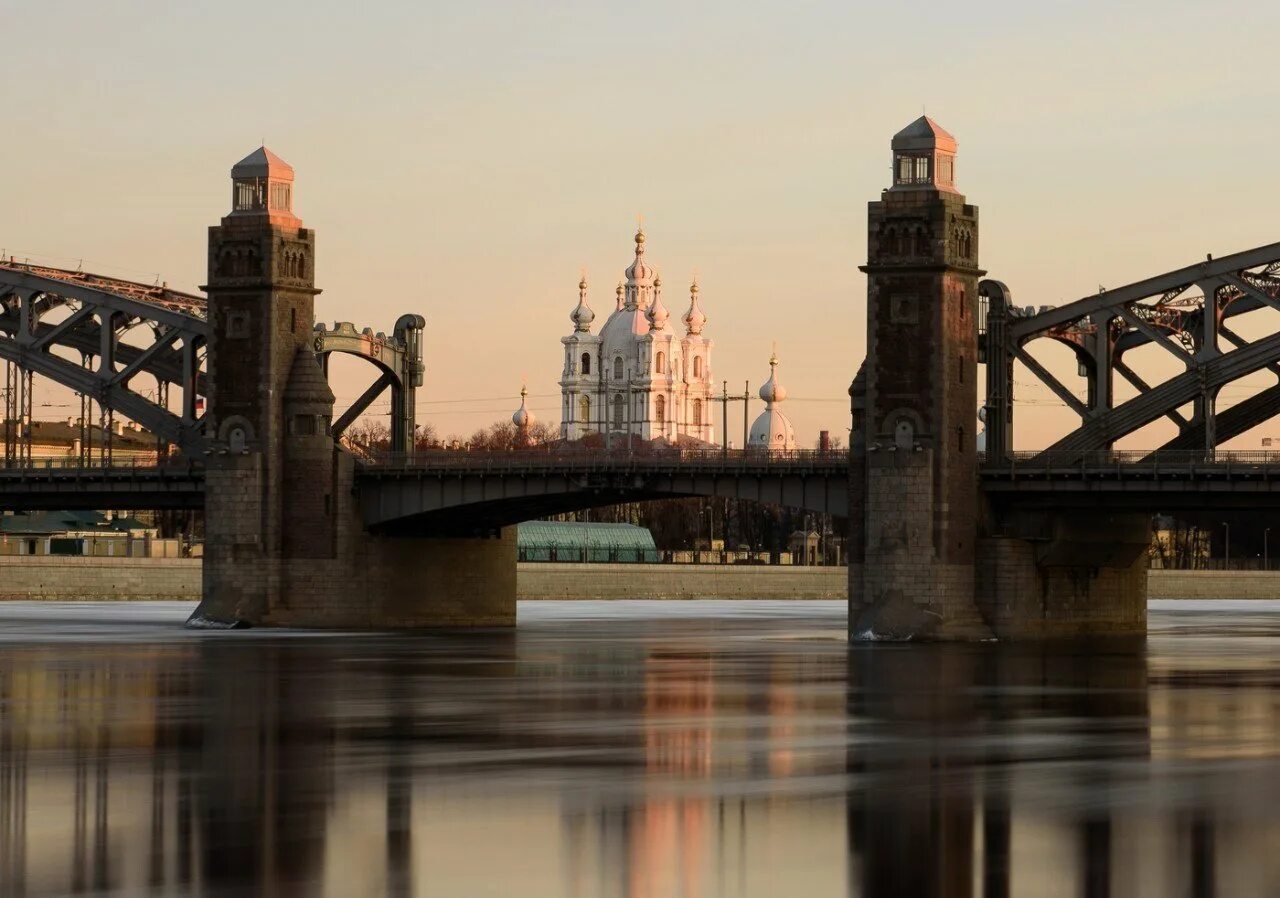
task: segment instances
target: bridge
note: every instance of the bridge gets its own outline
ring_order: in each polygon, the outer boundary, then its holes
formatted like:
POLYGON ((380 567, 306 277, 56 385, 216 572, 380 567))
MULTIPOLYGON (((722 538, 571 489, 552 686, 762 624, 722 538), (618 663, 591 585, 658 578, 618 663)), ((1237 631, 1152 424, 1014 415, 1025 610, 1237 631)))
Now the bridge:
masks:
POLYGON ((347 323, 315 324, 315 235, 291 211, 293 170, 264 147, 232 168, 232 210, 210 232, 207 296, 11 259, 0 263, 0 353, 5 375, 4 469, 0 469, 0 507, 204 508, 206 517, 205 599, 193 623, 409 628, 514 623, 514 523, 528 518, 619 502, 686 496, 723 496, 847 516, 850 523, 850 623, 854 638, 1017 638, 1139 632, 1146 626, 1143 569, 1152 513, 1277 508, 1280 461, 1271 456, 1224 452, 1219 446, 1280 412, 1280 327, 1248 322, 1280 310, 1280 243, 1200 262, 1054 308, 1015 306, 1010 288, 978 267, 978 210, 955 189, 955 139, 924 117, 893 138, 894 184, 868 206, 868 353, 853 384, 849 453, 691 451, 574 452, 562 446, 510 453, 413 452, 415 391, 422 385, 422 316, 401 315, 390 335, 347 323), (1079 426, 1042 452, 1019 452, 1014 446, 1015 368, 1025 369, 1079 417, 1079 426), (78 451, 59 465, 33 458, 30 429, 36 375, 71 390, 80 403, 78 451), (390 393, 392 451, 386 459, 359 461, 337 443, 346 428, 390 393), (363 358, 376 377, 356 402, 336 414, 327 365, 334 352, 363 358), (141 424, 158 438, 152 457, 117 459, 112 435, 117 414, 141 424), (1116 444, 1163 418, 1173 423, 1175 435, 1147 452, 1116 451, 1116 444), (1242 403, 1219 405, 1222 387, 1259 371, 1278 381, 1242 403), (1034 352, 1039 339, 1070 348, 1084 390, 1034 352), (1158 346, 1179 368, 1164 380, 1139 373, 1136 351, 1158 346), (986 452, 975 451, 979 363, 985 365, 986 452), (1117 374, 1136 395, 1118 399, 1117 374))

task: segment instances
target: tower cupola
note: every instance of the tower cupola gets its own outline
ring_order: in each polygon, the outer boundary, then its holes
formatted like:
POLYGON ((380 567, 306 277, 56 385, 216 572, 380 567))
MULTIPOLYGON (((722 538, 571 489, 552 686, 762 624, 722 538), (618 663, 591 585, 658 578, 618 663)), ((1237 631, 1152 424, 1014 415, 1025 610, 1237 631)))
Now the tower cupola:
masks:
POLYGON ((262 146, 233 166, 231 173, 233 184, 233 203, 231 215, 235 217, 248 216, 262 216, 287 222, 297 222, 292 210, 292 193, 294 177, 294 170, 289 164, 268 149, 262 146))
POLYGON ((955 192, 955 160, 957 145, 955 138, 927 116, 922 116, 893 136, 891 144, 894 158, 892 191, 928 189, 955 192))

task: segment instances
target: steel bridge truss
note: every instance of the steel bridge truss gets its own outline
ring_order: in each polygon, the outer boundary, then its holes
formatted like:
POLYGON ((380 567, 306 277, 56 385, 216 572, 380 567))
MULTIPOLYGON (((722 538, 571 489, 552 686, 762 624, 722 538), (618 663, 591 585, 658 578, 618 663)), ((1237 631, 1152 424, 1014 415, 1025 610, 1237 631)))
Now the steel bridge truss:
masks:
MULTIPOLYGON (((204 446, 205 359, 209 333, 205 298, 168 289, 81 272, 10 261, 0 260, 0 367, 3 401, 4 466, 19 467, 31 464, 34 378, 37 374, 74 391, 79 398, 80 465, 110 464, 116 413, 132 420, 156 436, 158 457, 174 446, 186 454, 197 454, 204 446), (142 394, 130 382, 143 372, 154 377, 159 389, 142 394), (123 336, 140 331, 149 333, 145 346, 123 341, 123 336), (176 412, 170 405, 170 387, 181 391, 176 412), (95 410, 98 439, 94 444, 95 410)), ((420 315, 404 315, 398 320, 391 336, 339 322, 331 331, 317 324, 313 346, 326 371, 333 352, 360 356, 380 370, 380 377, 332 426, 335 439, 386 390, 391 392, 392 452, 412 451, 415 432, 415 391, 423 382, 421 332, 425 323, 420 315)))
POLYGON ((149 286, 88 273, 0 261, 0 356, 6 376, 4 429, 5 463, 8 467, 30 460, 30 428, 33 417, 33 375, 38 374, 75 391, 80 398, 80 454, 84 463, 111 457, 115 413, 119 413, 157 435, 157 451, 163 453, 170 444, 188 450, 199 439, 201 427, 197 398, 203 391, 201 370, 207 335, 204 298, 173 291, 164 286, 149 286), (159 389, 146 395, 132 388, 131 381, 142 372, 154 376, 159 389), (148 333, 147 345, 137 346, 120 339, 140 329, 148 333), (181 392, 180 412, 169 409, 169 388, 176 385, 181 392), (98 446, 93 446, 93 405, 98 409, 98 446), (78 362, 66 357, 67 350, 78 362))
POLYGON ((1262 309, 1280 310, 1280 242, 1187 267, 1057 307, 1018 309, 1004 283, 983 280, 979 294, 986 306, 985 331, 979 338, 987 368, 986 430, 988 463, 998 464, 1012 457, 1014 362, 1020 362, 1080 418, 1080 426, 1045 450, 1061 453, 1112 449, 1116 441, 1163 417, 1176 424, 1178 432, 1161 450, 1195 450, 1211 456, 1219 445, 1280 413, 1280 330, 1251 341, 1241 336, 1229 323, 1235 316, 1262 309), (1027 350, 1027 344, 1040 337, 1071 347, 1087 385, 1087 396, 1082 400, 1027 350), (1125 361, 1126 352, 1151 344, 1156 344, 1178 361, 1182 371, 1157 384, 1149 384, 1125 361), (1275 373, 1278 383, 1229 408, 1217 411, 1217 395, 1225 385, 1263 369, 1275 373), (1116 404, 1113 386, 1117 373, 1138 392, 1134 397, 1116 404), (1188 417, 1179 410, 1190 403, 1194 412, 1188 417))

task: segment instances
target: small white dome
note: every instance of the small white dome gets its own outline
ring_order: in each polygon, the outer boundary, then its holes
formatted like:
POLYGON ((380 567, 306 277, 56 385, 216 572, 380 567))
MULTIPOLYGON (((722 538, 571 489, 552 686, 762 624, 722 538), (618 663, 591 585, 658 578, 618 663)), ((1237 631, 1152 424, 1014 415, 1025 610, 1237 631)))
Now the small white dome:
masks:
POLYGON ((690 307, 682 319, 688 335, 695 336, 700 335, 708 320, 699 303, 699 286, 695 278, 690 288, 690 307))
POLYGON ((579 300, 577 305, 571 313, 570 318, 576 332, 588 332, 595 317, 594 311, 590 309, 586 301, 587 283, 584 275, 579 284, 579 300))
POLYGON ((521 399, 521 403, 519 408, 512 416, 512 422, 519 430, 524 431, 533 425, 536 421, 535 416, 526 407, 527 387, 523 386, 520 393, 521 399))
POLYGON ((748 438, 748 448, 752 449, 772 451, 793 451, 796 447, 794 428, 786 415, 777 408, 778 404, 785 400, 787 393, 777 376, 778 359, 775 353, 770 359, 771 373, 769 378, 759 391, 759 395, 766 403, 766 408, 757 418, 751 427, 748 438))

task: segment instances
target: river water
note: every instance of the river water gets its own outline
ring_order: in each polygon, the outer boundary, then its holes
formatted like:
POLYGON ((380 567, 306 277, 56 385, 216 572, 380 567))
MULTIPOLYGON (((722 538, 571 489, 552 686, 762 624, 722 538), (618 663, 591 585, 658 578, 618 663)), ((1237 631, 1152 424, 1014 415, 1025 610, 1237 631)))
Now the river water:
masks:
POLYGON ((1280 891, 1280 602, 1153 603, 1146 646, 847 646, 843 604, 826 602, 522 603, 517 632, 444 636, 382 636, 255 631, 200 633, 182 629, 189 604, 0 604, 0 895, 447 896, 693 898, 697 896, 1267 896, 1280 891))

